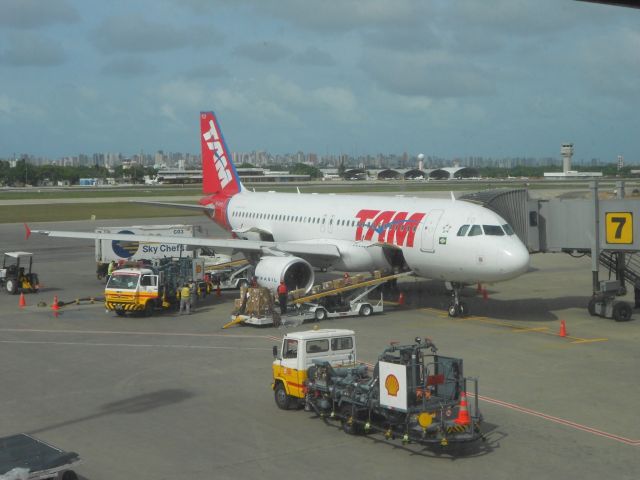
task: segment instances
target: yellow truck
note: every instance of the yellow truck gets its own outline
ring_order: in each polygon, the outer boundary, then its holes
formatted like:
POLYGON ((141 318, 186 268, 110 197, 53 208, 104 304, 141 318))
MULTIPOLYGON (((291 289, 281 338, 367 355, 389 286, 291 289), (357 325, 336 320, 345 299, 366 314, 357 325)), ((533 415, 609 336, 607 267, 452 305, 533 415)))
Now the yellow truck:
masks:
POLYGON ((307 331, 287 333, 282 340, 279 350, 277 346, 273 347, 274 360, 272 365, 273 375, 272 387, 274 391, 275 401, 278 407, 285 410, 295 406, 304 404, 304 385, 307 378, 307 369, 318 361, 325 361, 334 366, 341 366, 354 364, 356 360, 356 351, 355 332, 347 329, 315 329, 307 331))
POLYGON ((154 264, 126 267, 114 271, 110 277, 105 288, 105 306, 109 311, 113 311, 119 316, 123 316, 129 313, 140 313, 150 317, 156 310, 173 308, 179 301, 178 291, 181 286, 188 282, 195 282, 201 292, 209 292, 204 279, 204 260, 199 258, 187 258, 163 259, 154 264))

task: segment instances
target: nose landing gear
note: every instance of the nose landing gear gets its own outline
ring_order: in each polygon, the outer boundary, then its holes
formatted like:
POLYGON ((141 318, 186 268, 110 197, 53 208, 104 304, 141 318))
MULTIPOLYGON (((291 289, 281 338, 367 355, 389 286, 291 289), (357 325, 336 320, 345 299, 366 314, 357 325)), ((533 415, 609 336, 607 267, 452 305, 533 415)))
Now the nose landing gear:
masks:
POLYGON ((464 302, 460 302, 460 291, 462 287, 461 283, 456 283, 452 282, 451 285, 452 294, 451 292, 452 301, 448 308, 448 313, 450 317, 460 317, 468 315, 468 307, 464 302))

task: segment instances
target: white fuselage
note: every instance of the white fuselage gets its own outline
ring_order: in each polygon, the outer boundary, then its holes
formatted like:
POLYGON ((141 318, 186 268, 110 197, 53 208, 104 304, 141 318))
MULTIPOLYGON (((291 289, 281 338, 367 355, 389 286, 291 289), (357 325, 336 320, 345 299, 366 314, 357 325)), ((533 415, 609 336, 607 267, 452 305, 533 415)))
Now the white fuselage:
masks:
POLYGON ((335 245, 341 253, 341 260, 332 262, 330 266, 346 271, 369 271, 392 267, 389 254, 402 254, 408 267, 421 277, 466 283, 503 281, 515 277, 527 271, 529 260, 528 251, 504 220, 494 212, 478 205, 462 201, 397 196, 393 197, 356 195, 266 193, 243 192, 233 196, 227 205, 226 218, 232 230, 238 237, 251 240, 272 239, 277 242, 309 242, 335 245))

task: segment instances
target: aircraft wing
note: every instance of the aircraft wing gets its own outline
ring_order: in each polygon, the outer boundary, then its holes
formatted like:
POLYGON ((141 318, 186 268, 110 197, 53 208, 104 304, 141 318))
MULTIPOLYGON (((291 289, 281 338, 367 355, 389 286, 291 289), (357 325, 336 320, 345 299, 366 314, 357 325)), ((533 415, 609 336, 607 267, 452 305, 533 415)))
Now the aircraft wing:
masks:
POLYGON ((160 202, 150 201, 140 201, 136 200, 131 202, 133 203, 144 204, 149 205, 172 208, 177 208, 189 210, 198 210, 205 213, 213 214, 214 210, 212 207, 200 205, 193 205, 177 203, 160 202))
POLYGON ((338 248, 334 245, 318 242, 278 242, 232 239, 197 238, 165 235, 142 235, 82 232, 46 230, 30 230, 26 224, 27 238, 32 234, 38 234, 53 237, 99 240, 135 241, 146 243, 164 243, 179 244, 199 247, 226 248, 241 252, 271 255, 293 255, 305 258, 316 258, 337 259, 341 257, 338 248))

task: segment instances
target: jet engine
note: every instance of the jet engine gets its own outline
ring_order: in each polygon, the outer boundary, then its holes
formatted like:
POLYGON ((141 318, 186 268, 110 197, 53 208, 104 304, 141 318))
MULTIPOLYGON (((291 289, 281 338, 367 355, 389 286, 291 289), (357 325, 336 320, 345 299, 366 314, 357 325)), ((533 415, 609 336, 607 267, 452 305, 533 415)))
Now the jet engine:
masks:
POLYGON ((314 272, 312 266, 305 260, 301 258, 292 256, 265 256, 260 259, 255 268, 255 275, 259 284, 274 291, 276 290, 281 280, 284 280, 289 291, 296 289, 304 288, 306 292, 310 291, 314 282, 314 272))

